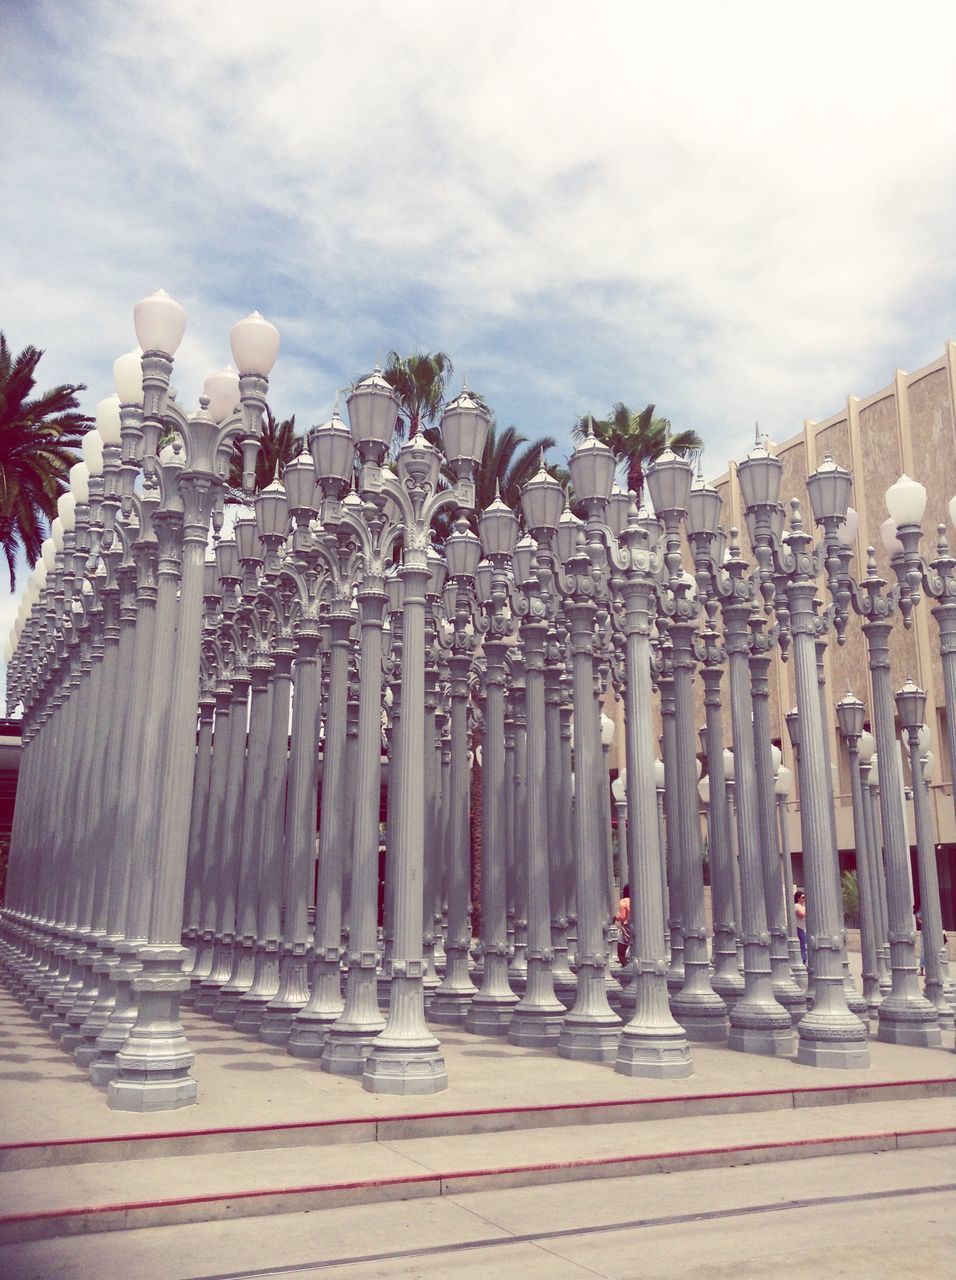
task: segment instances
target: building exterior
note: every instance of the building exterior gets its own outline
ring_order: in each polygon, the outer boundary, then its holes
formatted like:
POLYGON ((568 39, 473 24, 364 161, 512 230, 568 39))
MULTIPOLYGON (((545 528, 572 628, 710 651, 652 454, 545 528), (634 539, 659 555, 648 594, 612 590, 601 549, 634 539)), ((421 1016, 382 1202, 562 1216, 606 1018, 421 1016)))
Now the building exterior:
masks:
MULTIPOLYGON (((941 357, 914 373, 897 370, 888 385, 864 398, 853 395, 825 421, 805 421, 801 433, 771 448, 783 462, 782 501, 799 498, 806 518, 811 519, 805 479, 828 454, 854 475, 852 503, 860 517, 853 575, 865 577, 867 547, 873 546, 880 574, 890 582, 896 580, 879 532, 887 516, 884 491, 904 472, 924 485, 928 494, 922 550, 929 560, 935 553, 937 524, 945 523, 951 541, 956 533, 948 524, 948 503, 956 493, 956 342, 948 341, 941 357)), ((911 677, 928 693, 927 715, 933 735, 931 797, 936 832, 944 921, 956 926, 956 817, 946 740, 946 716, 938 631, 931 613, 932 601, 923 600, 915 611, 911 630, 894 627, 891 645, 891 669, 894 690, 911 677)), ((838 771, 836 802, 838 842, 842 853, 854 849, 848 761, 837 733, 833 706, 849 689, 869 706, 870 690, 866 648, 858 617, 851 614, 843 647, 831 641, 827 654, 830 750, 838 771)), ((786 663, 777 660, 771 694, 774 735, 791 767, 792 753, 783 716, 795 703, 794 673, 786 663)), ((714 482, 724 498, 724 526, 745 527, 735 467, 714 482)), ((800 825, 796 819, 788 824, 795 851, 799 851, 800 825)), ((914 842, 912 804, 907 804, 910 839, 914 842)), ((797 819, 800 802, 795 799, 789 803, 797 819)))

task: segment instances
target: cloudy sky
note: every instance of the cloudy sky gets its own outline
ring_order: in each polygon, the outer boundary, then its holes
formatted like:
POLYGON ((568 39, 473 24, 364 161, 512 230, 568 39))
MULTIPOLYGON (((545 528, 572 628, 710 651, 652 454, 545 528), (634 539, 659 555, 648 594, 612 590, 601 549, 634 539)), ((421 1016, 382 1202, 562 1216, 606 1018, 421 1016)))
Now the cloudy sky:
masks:
MULTIPOLYGON (((13 346, 43 346, 42 382, 85 381, 87 408, 111 390, 111 360, 133 344, 131 304, 161 285, 182 302, 190 319, 174 378, 182 401, 193 403, 206 373, 227 360, 229 325, 255 307, 277 323, 284 340, 270 398, 303 426, 327 417, 337 390, 390 349, 444 349, 495 409, 499 422, 565 440, 574 417, 621 399, 638 406, 652 400, 676 424, 702 433, 712 472, 744 450, 755 419, 777 439, 889 381, 894 367, 919 368, 956 336, 956 6, 949 0, 820 4, 517 0, 285 0, 284 4, 170 0, 162 4, 38 0, 3 6, 0 63, 7 196, 0 204, 0 324, 13 346)), ((0 600, 0 636, 13 611, 0 600)))

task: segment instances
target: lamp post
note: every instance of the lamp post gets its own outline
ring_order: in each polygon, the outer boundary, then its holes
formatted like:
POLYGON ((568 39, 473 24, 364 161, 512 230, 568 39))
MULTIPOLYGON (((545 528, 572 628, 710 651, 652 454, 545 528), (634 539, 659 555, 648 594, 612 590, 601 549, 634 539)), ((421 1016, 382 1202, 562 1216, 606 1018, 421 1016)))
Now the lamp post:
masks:
POLYGON ((146 944, 138 952, 143 971, 134 981, 138 1004, 138 1019, 117 1059, 118 1074, 109 1084, 108 1105, 123 1110, 157 1110, 188 1105, 196 1100, 196 1083, 188 1073, 192 1060, 179 1019, 179 998, 189 981, 180 973, 185 950, 181 946, 183 898, 190 814, 181 797, 191 795, 195 760, 195 719, 199 687, 203 567, 209 523, 233 439, 243 439, 249 485, 268 376, 278 352, 278 333, 257 314, 233 327, 232 346, 240 374, 241 410, 219 426, 204 409, 188 419, 168 395, 172 360, 186 323, 182 309, 163 294, 139 303, 134 313, 143 356, 146 397, 143 420, 144 468, 151 472, 163 418, 171 418, 184 444, 184 463, 177 481, 183 510, 181 556, 176 563, 179 594, 177 630, 156 637, 163 649, 160 670, 172 672, 169 688, 153 889, 146 944))
POLYGON ((798 502, 792 503, 788 542, 774 529, 782 471, 782 463, 759 442, 738 469, 744 507, 754 524, 753 540, 764 598, 774 603, 779 615, 785 609, 792 645, 802 743, 800 758, 801 808, 808 904, 808 940, 811 946, 814 1004, 798 1023, 798 1062, 851 1069, 869 1064, 866 1027, 847 1005, 842 972, 842 911, 835 887, 831 826, 828 814, 831 787, 823 744, 824 730, 817 681, 815 641, 821 623, 815 612, 816 579, 821 565, 810 535, 804 529, 798 502))
POLYGON ((402 577, 404 586, 400 740, 401 771, 399 781, 397 845, 394 851, 395 955, 392 961, 388 1020, 365 1059, 363 1087, 373 1092, 434 1093, 447 1087, 447 1074, 438 1043, 425 1025, 422 980, 424 817, 423 762, 424 740, 425 594, 430 574, 427 555, 431 519, 446 506, 472 508, 474 501, 474 470, 480 458, 490 419, 487 411, 464 393, 445 409, 441 422, 445 451, 456 479, 455 488, 445 493, 437 489, 442 455, 419 434, 400 449, 395 476, 380 467, 397 417, 397 402, 389 386, 377 371, 357 386, 348 399, 351 430, 362 461, 358 491, 371 500, 379 494, 389 498, 399 512, 403 528, 402 577))
POLYGON ((824 528, 824 564, 834 605, 838 640, 842 640, 850 606, 860 616, 867 645, 871 678, 873 715, 882 782, 880 789, 893 991, 880 1004, 878 1037, 887 1042, 930 1046, 940 1044, 939 1022, 932 1004, 920 993, 916 970, 915 937, 910 887, 909 850, 905 827, 899 757, 896 746, 893 697, 890 682, 890 636, 895 616, 901 615, 905 626, 910 624, 912 601, 899 586, 886 592, 886 581, 879 576, 872 548, 868 551, 867 576, 858 584, 849 573, 852 550, 846 533, 840 534, 847 515, 851 476, 828 457, 807 480, 815 521, 824 528))
MULTIPOLYGON (((892 556, 892 563, 908 606, 918 605, 922 593, 935 602, 932 612, 938 626, 946 708, 947 744, 952 778, 956 780, 956 559, 951 554, 944 524, 937 525, 936 559, 928 563, 919 551, 920 529, 926 506, 926 488, 904 474, 886 491, 885 498, 889 517, 881 531, 884 542, 892 556)), ((949 503, 949 519, 956 524, 956 496, 949 503)))
MULTIPOLYGON (((705 593, 713 595, 721 604, 729 669, 735 759, 739 857, 741 865, 742 936, 744 955, 744 993, 730 1011, 729 1047, 745 1052, 789 1055, 793 1050, 792 1016, 780 1001, 784 993, 797 1009, 804 1005, 792 981, 780 996, 772 980, 768 915, 769 898, 763 863, 774 851, 765 843, 758 792, 763 781, 758 769, 750 664, 754 636, 761 630, 754 622, 758 581, 742 558, 736 529, 731 531, 729 553, 722 568, 717 566, 712 552, 721 502, 717 493, 699 482, 689 496, 687 524, 696 566, 705 593)), ((769 760, 769 741, 764 746, 769 760)))
POLYGON ((470 794, 468 715, 471 674, 481 633, 474 587, 482 546, 462 518, 446 544, 446 558, 454 602, 451 649, 448 659, 450 674, 450 773, 449 778, 447 860, 448 935, 445 943, 446 965, 444 980, 433 995, 429 1016, 436 1021, 463 1024, 470 1004, 477 992, 468 970, 472 933, 469 910, 470 874, 469 802, 470 794))
POLYGON ((880 913, 876 890, 873 853, 868 840, 860 767, 860 740, 864 730, 865 706, 849 692, 836 706, 837 723, 849 755, 852 803, 861 909, 861 947, 863 971, 863 994, 871 1016, 877 1015, 881 999, 877 961, 880 913))
MULTIPOLYGON (((648 490, 657 516, 664 526, 663 584, 658 593, 658 613, 666 618, 666 632, 671 644, 674 704, 673 780, 671 776, 671 760, 665 755, 668 793, 674 783, 676 830, 673 835, 679 846, 684 981, 671 1000, 672 1012, 691 1040, 725 1040, 728 1032, 727 1007, 711 985, 704 910, 703 861, 697 788, 698 768, 692 682, 695 663, 694 647, 700 608, 693 579, 683 573, 680 546, 680 525, 687 512, 693 476, 692 466, 667 448, 647 471, 648 490)), ((668 842, 672 842, 672 829, 668 824, 668 842)))
POLYGON ((935 1009, 941 1028, 953 1029, 953 1010, 946 997, 940 952, 944 946, 935 845, 933 840, 927 790, 921 757, 928 732, 925 722, 926 694, 910 678, 895 695, 896 706, 902 728, 906 735, 910 758, 920 892, 919 900, 922 918, 923 963, 925 970, 925 995, 935 1009))
POLYGON ((519 525, 512 511, 497 497, 479 516, 479 536, 485 559, 478 572, 478 591, 486 612, 481 628, 485 661, 482 751, 482 863, 481 944, 483 965, 481 987, 467 1008, 465 1029, 478 1034, 505 1036, 517 998, 509 985, 507 926, 507 833, 505 744, 506 658, 515 624, 508 611, 508 570, 518 541, 519 525))
POLYGON ((805 991, 807 986, 807 968, 803 961, 798 938, 793 894, 795 887, 789 836, 789 826, 787 806, 794 779, 791 770, 781 764, 777 772, 774 786, 777 815, 777 828, 776 839, 780 849, 781 867, 787 910, 788 932, 788 946, 791 970, 798 985, 805 991))

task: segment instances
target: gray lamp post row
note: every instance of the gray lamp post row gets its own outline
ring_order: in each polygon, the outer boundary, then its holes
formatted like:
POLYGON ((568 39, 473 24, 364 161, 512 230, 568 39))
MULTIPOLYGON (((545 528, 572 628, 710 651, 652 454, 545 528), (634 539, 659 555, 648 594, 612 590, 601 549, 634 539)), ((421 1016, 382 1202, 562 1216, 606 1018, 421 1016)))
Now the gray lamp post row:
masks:
MULTIPOLYGON (((583 522, 566 510, 562 488, 542 469, 521 494, 526 536, 500 499, 480 515, 478 539, 461 519, 442 560, 429 547, 429 524, 444 505, 468 509, 488 416, 465 392, 445 410, 441 433, 456 485, 439 491, 440 452, 418 435, 384 468, 398 403, 377 371, 349 396, 349 428, 336 417, 310 434, 309 449, 256 498, 256 512, 204 559, 233 439, 241 441, 247 485, 278 335, 255 315, 233 331, 239 374, 213 375, 199 414, 185 418, 168 384, 185 317, 163 294, 136 308, 145 355, 118 369, 124 406, 102 408, 102 459, 92 451, 55 528, 11 677, 27 708, 22 799, 17 808, 6 958, 16 989, 121 1108, 184 1106, 195 1098, 179 1000, 379 1091, 434 1092, 447 1080, 439 1045, 424 1021, 426 988, 433 1018, 644 1076, 689 1074, 688 1039, 725 1040, 742 1052, 789 1053, 797 1023, 800 1061, 838 1067, 867 1061, 866 1029, 847 1002, 832 808, 818 680, 816 578, 826 569, 839 637, 848 599, 867 617, 880 761, 896 762, 886 658, 887 616, 898 606, 906 619, 924 579, 946 627, 952 565, 943 548, 932 571, 919 560, 912 516, 900 520, 899 587, 885 595, 874 570, 857 590, 841 535, 848 476, 827 462, 809 481, 824 548, 815 551, 795 503, 788 536, 783 533, 778 461, 759 445, 739 469, 756 565, 748 570, 735 539, 722 555, 718 499, 668 450, 647 475, 659 523, 612 489, 614 457, 591 436, 570 459, 583 522), (777 637, 792 647, 797 677, 805 854, 810 895, 812 1009, 792 976, 765 677, 777 637), (634 896, 633 978, 623 999, 608 972, 609 803, 597 687, 618 659, 625 706, 627 868, 634 896), (477 657, 481 657, 484 861, 480 989, 468 973, 468 706, 477 657), (705 927, 692 682, 698 662, 704 669, 716 938, 712 962, 705 927), (383 673, 391 678, 386 954, 377 954, 376 914, 383 673), (727 651, 735 750, 737 875, 724 788, 719 679, 727 651), (664 880, 650 701, 655 680, 662 694, 667 870, 664 880), (323 800, 315 923, 309 921, 320 735, 323 800), (442 888, 449 904, 444 979, 433 966, 442 888), (686 517, 697 581, 683 571, 679 528, 686 517), (567 966, 568 925, 576 925, 574 972, 567 966), (129 689, 141 691, 143 715, 129 716, 129 689), (46 777, 55 778, 57 808, 46 805, 46 777), (388 1018, 379 1013, 378 985, 388 990, 388 1018)), ((860 836, 866 1006, 878 1003, 884 938, 890 946, 890 992, 879 1003, 880 1037, 932 1044, 950 1013, 925 794, 916 795, 930 999, 920 995, 901 896, 901 806, 890 779, 879 788, 883 858, 861 778, 853 794, 860 836)), ((911 744, 923 709, 916 689, 898 695, 911 744)), ((851 746, 861 736, 845 699, 840 723, 851 746)))

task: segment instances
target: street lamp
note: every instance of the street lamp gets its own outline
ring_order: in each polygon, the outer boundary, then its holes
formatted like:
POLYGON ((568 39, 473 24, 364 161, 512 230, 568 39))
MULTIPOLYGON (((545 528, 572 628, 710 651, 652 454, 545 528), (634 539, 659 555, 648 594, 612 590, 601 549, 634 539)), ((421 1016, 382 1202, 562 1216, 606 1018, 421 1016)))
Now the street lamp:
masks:
POLYGON ((834 853, 830 818, 831 782, 826 765, 822 712, 817 680, 816 637, 822 625, 815 608, 816 580, 821 564, 811 536, 804 528, 798 501, 792 502, 788 542, 774 530, 773 519, 781 508, 778 500, 783 464, 759 441, 738 468, 743 505, 753 521, 755 556, 760 570, 762 595, 777 605, 778 617, 785 606, 791 636, 799 712, 801 811, 808 905, 808 932, 812 958, 814 1004, 798 1023, 798 1062, 851 1069, 869 1064, 866 1027, 848 1008, 842 973, 842 912, 833 871, 834 853))
MULTIPOLYGON (((880 1004, 878 1037, 887 1042, 929 1046, 940 1043, 940 1032, 934 1008, 921 994, 916 978, 915 938, 910 891, 909 852, 904 819, 900 771, 895 739, 893 696, 890 683, 890 636, 897 613, 910 626, 912 598, 899 584, 887 592, 885 580, 879 576, 872 547, 868 552, 866 577, 859 583, 850 574, 852 551, 837 534, 845 517, 851 484, 851 475, 828 458, 807 480, 816 523, 824 529, 822 564, 836 611, 834 619, 838 641, 842 642, 850 608, 860 616, 868 650, 871 677, 873 718, 883 781, 880 790, 893 990, 880 1004)), ((908 506, 900 514, 914 514, 908 506)))
POLYGON ((876 1016, 882 999, 879 986, 878 957, 880 916, 873 853, 868 837, 861 774, 860 746, 865 724, 865 706, 849 691, 836 705, 837 726, 849 754, 852 803, 861 912, 860 926, 863 973, 863 994, 871 1016, 876 1016))
POLYGON ((923 774, 921 740, 929 737, 925 723, 926 693, 909 678, 895 696, 896 707, 901 725, 906 735, 911 769, 920 893, 919 898, 922 920, 923 966, 925 970, 925 995, 935 1009, 941 1027, 951 1029, 953 1025, 953 1010, 946 997, 941 959, 944 944, 935 845, 933 838, 926 782, 923 774))
POLYGON ((667 448, 647 470, 648 491, 664 532, 662 563, 663 588, 657 595, 659 626, 670 640, 674 704, 673 759, 666 757, 668 793, 673 781, 675 829, 668 828, 668 841, 678 845, 683 951, 683 985, 671 998, 672 1013, 691 1039, 709 1041, 727 1039, 727 1007, 711 985, 704 906, 703 860, 696 781, 697 773, 695 716, 693 702, 694 646, 701 606, 684 575, 680 547, 680 526, 688 509, 693 479, 692 466, 667 448))

